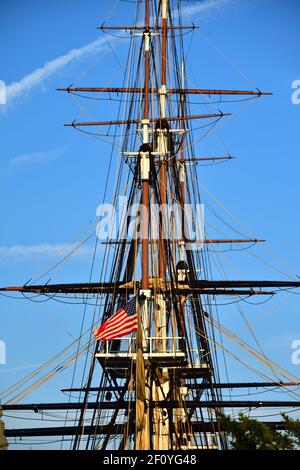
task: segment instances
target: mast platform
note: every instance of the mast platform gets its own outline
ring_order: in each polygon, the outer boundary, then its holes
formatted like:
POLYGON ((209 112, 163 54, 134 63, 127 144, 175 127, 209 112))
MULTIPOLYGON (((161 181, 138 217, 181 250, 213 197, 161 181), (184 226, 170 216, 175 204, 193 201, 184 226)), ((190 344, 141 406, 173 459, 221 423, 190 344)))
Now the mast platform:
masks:
MULTIPOLYGON (((143 356, 146 363, 148 362, 157 367, 175 367, 175 368, 187 365, 187 360, 186 353, 179 349, 179 342, 184 339, 181 337, 167 337, 163 338, 159 337, 149 337, 144 340, 144 351, 143 356)), ((105 342, 105 350, 101 352, 97 352, 95 356, 102 366, 111 371, 109 372, 118 377, 127 377, 136 364, 136 338, 122 338, 123 347, 127 339, 127 346, 125 349, 116 351, 111 349, 109 342, 105 342)))
MULTIPOLYGON (((197 362, 192 365, 188 363, 188 358, 186 353, 180 349, 179 344, 185 339, 182 337, 150 337, 145 340, 143 357, 146 363, 150 364, 155 367, 168 368, 183 378, 201 378, 207 375, 210 369, 206 362, 201 363, 197 362)), ((127 338, 127 347, 125 350, 120 350, 116 351, 111 349, 109 342, 106 342, 104 351, 95 353, 95 357, 102 366, 117 378, 124 378, 129 377, 130 373, 136 365, 135 338, 127 338)), ((122 344, 126 340, 123 337, 122 344)))

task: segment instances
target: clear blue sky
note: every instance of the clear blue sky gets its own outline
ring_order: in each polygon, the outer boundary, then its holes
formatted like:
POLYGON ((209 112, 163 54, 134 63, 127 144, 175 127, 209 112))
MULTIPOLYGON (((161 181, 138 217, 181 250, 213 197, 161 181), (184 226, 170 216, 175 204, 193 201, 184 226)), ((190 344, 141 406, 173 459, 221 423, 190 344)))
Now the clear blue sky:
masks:
MULTIPOLYGON (((50 259, 57 247, 68 242, 81 228, 95 217, 97 205, 101 202, 109 159, 110 145, 62 125, 75 119, 104 118, 112 115, 111 107, 103 101, 82 104, 89 107, 87 117, 70 97, 56 91, 56 87, 74 84, 80 86, 122 85, 120 64, 124 65, 126 56, 126 40, 118 44, 110 38, 114 53, 106 43, 98 48, 89 45, 102 36, 96 29, 107 16, 114 2, 107 0, 74 1, 2 0, 0 7, 0 24, 1 78, 8 86, 8 101, 6 106, 0 105, 0 184, 1 206, 0 261, 0 285, 23 284, 50 259), (78 57, 72 59, 72 49, 78 49, 78 57)), ((217 1, 203 1, 204 8, 189 19, 199 25, 200 33, 193 34, 188 62, 187 74, 191 87, 258 89, 274 92, 273 96, 259 99, 242 112, 237 112, 246 103, 217 105, 223 111, 237 111, 220 128, 218 132, 197 146, 199 156, 224 154, 223 142, 235 159, 229 163, 199 168, 198 177, 203 185, 254 234, 269 241, 267 246, 290 267, 276 263, 266 248, 257 248, 254 253, 275 264, 285 273, 300 274, 299 233, 299 129, 300 105, 291 104, 292 82, 300 79, 299 44, 300 3, 295 0, 237 0, 217 1)), ((45 308, 26 301, 0 298, 1 326, 0 338, 7 344, 7 365, 0 365, 1 389, 14 383, 69 343, 71 337, 57 324, 57 320, 75 337, 79 332, 83 307, 46 303, 45 308)), ((291 295, 275 308, 279 298, 257 308, 245 304, 243 308, 267 354, 296 375, 300 375, 300 367, 291 363, 291 341, 300 338, 299 314, 300 310, 299 296, 291 295)), ((235 266, 236 272, 225 262, 228 278, 238 278, 238 271, 246 279, 288 279, 245 253, 229 253, 228 258, 235 266)), ((89 254, 84 252, 63 268, 57 279, 64 281, 84 281, 88 279, 90 264, 89 254)), ((32 395, 27 401, 61 400, 65 398, 56 391, 63 385, 69 385, 71 376, 69 371, 32 395)), ((228 306, 220 312, 220 320, 240 335, 244 327, 234 308, 228 306)), ((121 1, 109 22, 114 25, 131 23, 133 5, 121 1)), ((231 361, 229 378, 233 380, 257 378, 231 361)), ((6 418, 7 427, 15 426, 15 421, 6 418)), ((221 215, 230 221, 227 214, 215 205, 221 215)), ((27 422, 17 421, 18 425, 27 426, 27 422)), ((193 111, 204 108, 194 106, 193 111)))

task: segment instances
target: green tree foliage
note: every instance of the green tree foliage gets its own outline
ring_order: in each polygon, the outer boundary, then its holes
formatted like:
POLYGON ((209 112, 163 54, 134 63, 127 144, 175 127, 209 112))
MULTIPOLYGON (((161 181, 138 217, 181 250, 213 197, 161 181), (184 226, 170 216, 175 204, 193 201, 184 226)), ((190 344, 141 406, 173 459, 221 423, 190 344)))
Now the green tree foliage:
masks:
POLYGON ((295 420, 283 413, 282 415, 285 425, 286 429, 286 433, 293 441, 295 448, 300 449, 300 420, 295 420))
POLYGON ((282 413, 282 415, 286 430, 282 431, 273 429, 266 424, 250 418, 240 412, 238 420, 233 420, 230 416, 222 415, 220 417, 220 421, 223 429, 229 436, 231 449, 236 450, 295 450, 300 448, 300 420, 295 420, 282 413))
MULTIPOLYGON (((7 439, 4 434, 4 424, 2 420, 0 418, 0 446, 0 450, 7 449, 8 445, 8 443, 7 439)), ((2 410, 1 405, 0 407, 0 417, 1 418, 3 413, 2 410)))

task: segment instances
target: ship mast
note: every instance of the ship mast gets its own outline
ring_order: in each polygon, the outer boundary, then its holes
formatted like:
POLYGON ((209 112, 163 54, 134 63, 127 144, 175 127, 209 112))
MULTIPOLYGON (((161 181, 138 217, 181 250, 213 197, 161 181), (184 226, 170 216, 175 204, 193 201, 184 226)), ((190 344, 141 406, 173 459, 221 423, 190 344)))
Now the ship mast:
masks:
MULTIPOLYGON (((163 284, 166 279, 166 264, 167 254, 165 248, 167 233, 167 212, 166 208, 167 204, 167 160, 169 153, 169 129, 165 120, 166 116, 167 70, 167 24, 168 0, 162 0, 160 5, 161 13, 161 85, 159 89, 159 107, 160 119, 156 125, 155 133, 157 145, 157 150, 159 158, 159 181, 158 185, 159 191, 159 233, 158 256, 158 278, 163 284)), ((166 307, 166 294, 158 293, 154 301, 155 305, 154 327, 157 349, 162 354, 166 353, 166 339, 168 335, 166 307)), ((169 438, 170 424, 168 410, 160 407, 156 407, 153 414, 154 450, 170 449, 169 438)), ((170 394, 170 384, 168 368, 164 367, 159 375, 157 374, 153 392, 154 398, 157 402, 162 401, 170 394)))
POLYGON ((149 248, 148 244, 149 238, 149 189, 150 167, 150 157, 151 149, 149 143, 149 90, 150 48, 149 11, 149 0, 145 0, 145 28, 143 33, 144 55, 144 113, 142 123, 143 139, 143 143, 140 148, 141 168, 142 190, 142 216, 141 220, 142 228, 141 240, 142 248, 142 270, 141 289, 139 293, 139 298, 141 302, 140 309, 138 305, 138 322, 137 339, 136 362, 136 429, 135 446, 136 450, 146 450, 150 448, 150 430, 149 411, 147 404, 149 401, 149 372, 145 364, 143 354, 143 350, 147 343, 147 338, 149 335, 149 305, 151 293, 149 289, 149 248))

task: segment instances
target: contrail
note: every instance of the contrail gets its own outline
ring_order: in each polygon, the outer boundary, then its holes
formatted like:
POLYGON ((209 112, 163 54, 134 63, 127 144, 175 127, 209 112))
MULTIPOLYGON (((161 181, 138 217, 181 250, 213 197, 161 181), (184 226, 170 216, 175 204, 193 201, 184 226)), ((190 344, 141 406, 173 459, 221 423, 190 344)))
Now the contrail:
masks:
POLYGON ((50 61, 46 62, 43 66, 24 76, 20 81, 14 82, 6 87, 6 97, 8 105, 15 101, 27 92, 40 85, 47 79, 53 75, 59 70, 69 64, 73 61, 99 52, 106 47, 106 37, 102 37, 80 48, 75 49, 71 49, 68 53, 58 57, 50 61))

